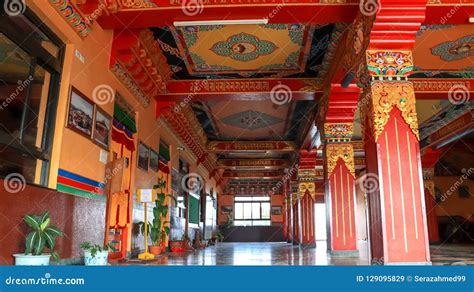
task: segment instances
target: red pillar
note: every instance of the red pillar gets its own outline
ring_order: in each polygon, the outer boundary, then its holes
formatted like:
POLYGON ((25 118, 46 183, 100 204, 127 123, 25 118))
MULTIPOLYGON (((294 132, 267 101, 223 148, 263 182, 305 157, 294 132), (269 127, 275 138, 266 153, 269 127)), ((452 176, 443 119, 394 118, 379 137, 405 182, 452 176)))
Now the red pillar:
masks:
POLYGON ((299 230, 299 202, 298 193, 293 193, 292 196, 292 202, 293 222, 293 234, 292 238, 293 240, 293 244, 298 244, 300 243, 299 230))
POLYGON ((413 70, 412 50, 415 42, 415 36, 425 18, 426 0, 380 0, 380 8, 376 13, 365 54, 366 66, 369 76, 365 93, 359 102, 361 106, 361 123, 364 127, 364 139, 367 173, 362 182, 367 192, 369 208, 371 259, 373 263, 388 264, 430 264, 425 199, 421 170, 418 125, 413 84, 406 79, 413 70))
POLYGON ((355 183, 354 153, 352 144, 348 143, 333 143, 329 142, 325 145, 324 152, 324 157, 326 162, 325 169, 326 191, 326 201, 329 217, 329 244, 328 248, 332 255, 351 256, 358 256, 357 243, 357 237, 355 219, 355 191, 354 187, 355 183))
POLYGON ((299 167, 298 172, 298 192, 300 201, 301 231, 301 240, 300 244, 305 247, 316 247, 315 236, 315 230, 314 221, 315 223, 314 207, 316 192, 316 187, 315 183, 316 177, 316 171, 315 171, 317 151, 313 150, 314 151, 300 151, 299 167))

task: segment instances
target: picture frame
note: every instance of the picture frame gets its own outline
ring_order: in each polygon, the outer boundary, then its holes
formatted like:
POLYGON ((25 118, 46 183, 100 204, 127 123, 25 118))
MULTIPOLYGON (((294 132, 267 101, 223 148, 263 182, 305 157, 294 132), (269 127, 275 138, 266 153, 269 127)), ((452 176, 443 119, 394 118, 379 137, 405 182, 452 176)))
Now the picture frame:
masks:
POLYGON ((92 138, 94 143, 98 145, 104 149, 108 151, 110 147, 110 140, 112 125, 112 119, 110 115, 109 115, 103 110, 97 106, 96 106, 94 118, 94 124, 92 138))
POLYGON ((282 215, 282 206, 271 206, 271 215, 282 215))
POLYGON ((224 214, 229 214, 233 212, 233 206, 229 205, 227 206, 221 206, 221 213, 224 214))
POLYGON ((69 97, 69 102, 67 114, 66 127, 79 134, 92 140, 93 125, 94 121, 94 103, 85 95, 77 89, 75 87, 71 86, 69 97))
POLYGON ((140 141, 138 146, 137 157, 137 167, 145 171, 148 171, 149 167, 150 149, 150 148, 140 141))
POLYGON ((149 165, 150 169, 156 172, 158 172, 159 168, 159 155, 157 152, 150 148, 150 154, 149 165))
POLYGON ((178 171, 177 169, 173 168, 171 170, 171 189, 176 192, 180 191, 179 190, 179 186, 181 178, 181 176, 178 171))

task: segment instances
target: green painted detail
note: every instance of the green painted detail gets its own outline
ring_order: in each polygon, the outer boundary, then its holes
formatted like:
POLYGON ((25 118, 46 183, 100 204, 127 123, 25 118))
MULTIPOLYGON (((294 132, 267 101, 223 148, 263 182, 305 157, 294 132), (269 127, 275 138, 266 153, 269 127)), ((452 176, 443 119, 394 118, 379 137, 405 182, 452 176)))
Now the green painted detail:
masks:
POLYGON ((115 104, 114 109, 114 118, 124 125, 127 129, 133 133, 137 133, 135 119, 125 111, 117 104, 115 104))
POLYGON ((243 62, 254 60, 263 55, 268 55, 274 52, 278 48, 273 42, 265 40, 261 40, 255 36, 245 33, 240 33, 230 37, 225 41, 218 42, 213 45, 211 49, 213 52, 220 56, 229 57, 235 60, 243 62))
POLYGON ((199 224, 199 199, 198 199, 193 196, 189 195, 189 201, 188 205, 189 213, 189 223, 199 224))
POLYGON ((57 184, 57 191, 58 191, 74 195, 82 197, 91 198, 89 199, 105 200, 105 196, 96 194, 81 190, 68 186, 61 184, 57 184))

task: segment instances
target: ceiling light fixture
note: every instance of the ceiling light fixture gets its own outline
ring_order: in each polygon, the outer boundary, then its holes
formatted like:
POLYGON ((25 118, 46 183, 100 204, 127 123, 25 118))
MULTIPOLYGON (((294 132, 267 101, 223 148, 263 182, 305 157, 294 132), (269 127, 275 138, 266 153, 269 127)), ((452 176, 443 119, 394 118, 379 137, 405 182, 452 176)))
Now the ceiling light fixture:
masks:
POLYGON ((217 20, 195 21, 177 21, 173 22, 174 27, 195 26, 201 26, 222 25, 236 25, 257 24, 268 24, 268 19, 245 19, 241 20, 217 20))

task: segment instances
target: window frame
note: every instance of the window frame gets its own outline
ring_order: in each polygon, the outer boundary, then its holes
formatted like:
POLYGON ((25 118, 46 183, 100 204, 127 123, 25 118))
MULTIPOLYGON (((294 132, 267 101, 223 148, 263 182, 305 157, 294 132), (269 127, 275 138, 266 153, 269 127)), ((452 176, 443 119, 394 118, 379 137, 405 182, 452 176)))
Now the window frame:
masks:
MULTIPOLYGON (((60 82, 62 74, 62 66, 64 58, 65 48, 64 42, 49 29, 46 24, 27 7, 22 16, 11 16, 7 14, 2 6, 0 9, 0 13, 2 20, 0 23, 0 33, 4 34, 7 38, 32 57, 29 74, 33 81, 27 85, 24 109, 28 108, 31 95, 31 87, 34 83, 34 75, 36 66, 40 66, 50 74, 47 102, 42 135, 41 139, 42 143, 42 149, 23 144, 23 135, 26 128, 25 121, 28 117, 25 109, 22 114, 19 139, 14 141, 8 141, 7 145, 16 151, 31 158, 43 161, 39 181, 39 185, 44 186, 48 185, 50 166, 51 153, 53 144, 59 94, 60 82), (47 51, 37 39, 33 38, 14 21, 14 17, 25 17, 34 27, 58 48, 57 56, 54 56, 47 51)), ((6 139, 0 135, 0 141, 6 139)), ((32 181, 27 183, 34 184, 32 181)))
POLYGON ((234 224, 235 222, 244 221, 250 221, 251 225, 249 226, 263 226, 261 225, 254 225, 253 223, 254 221, 261 222, 269 222, 269 225, 271 225, 271 198, 272 197, 268 196, 268 200, 253 200, 253 198, 263 197, 264 196, 235 196, 234 199, 234 224), (251 216, 252 217, 248 219, 242 218, 236 218, 236 204, 242 204, 242 216, 244 213, 244 211, 246 204, 250 210, 251 216), (263 218, 262 214, 262 204, 267 204, 270 208, 270 213, 268 218, 263 218), (253 218, 253 205, 254 203, 258 203, 260 207, 259 210, 259 218, 253 218), (240 197, 247 198, 252 198, 251 200, 240 200, 237 198, 242 198, 240 197))

